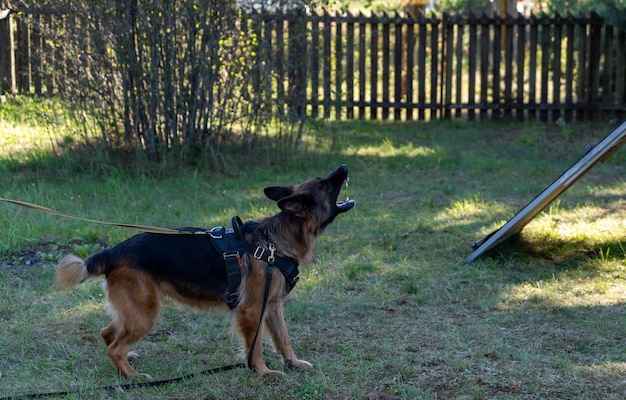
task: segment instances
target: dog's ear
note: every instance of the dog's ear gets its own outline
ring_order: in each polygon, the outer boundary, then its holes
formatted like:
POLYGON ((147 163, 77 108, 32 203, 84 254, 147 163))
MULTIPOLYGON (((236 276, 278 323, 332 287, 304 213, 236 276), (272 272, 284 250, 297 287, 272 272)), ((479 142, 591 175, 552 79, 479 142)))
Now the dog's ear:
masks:
POLYGON ((310 197, 304 194, 297 194, 291 196, 280 199, 277 203, 278 207, 283 211, 297 216, 301 216, 303 212, 308 210, 310 207, 312 202, 310 197))
POLYGON ((278 201, 286 197, 290 196, 293 192, 292 186, 272 186, 270 187, 266 187, 264 190, 265 195, 270 199, 274 201, 278 201))

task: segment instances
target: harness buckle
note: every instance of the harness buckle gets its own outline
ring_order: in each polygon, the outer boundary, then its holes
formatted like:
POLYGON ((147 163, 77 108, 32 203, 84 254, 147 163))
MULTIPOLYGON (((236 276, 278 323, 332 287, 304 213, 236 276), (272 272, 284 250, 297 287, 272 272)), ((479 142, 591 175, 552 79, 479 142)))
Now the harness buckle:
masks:
POLYGON ((222 239, 224 236, 224 228, 220 227, 214 227, 208 232, 211 238, 216 239, 222 239), (222 232, 220 233, 215 233, 217 232, 222 232))
POLYGON ((260 260, 265 252, 265 248, 261 247, 262 246, 257 246, 257 247, 255 250, 253 255, 255 258, 260 260))
POLYGON ((230 253, 223 253, 223 258, 226 260, 230 258, 237 258, 237 259, 241 258, 239 252, 237 251, 238 252, 230 253))
POLYGON ((270 243, 269 246, 270 255, 268 257, 268 262, 269 264, 273 264, 275 261, 275 255, 276 248, 274 244, 270 243))

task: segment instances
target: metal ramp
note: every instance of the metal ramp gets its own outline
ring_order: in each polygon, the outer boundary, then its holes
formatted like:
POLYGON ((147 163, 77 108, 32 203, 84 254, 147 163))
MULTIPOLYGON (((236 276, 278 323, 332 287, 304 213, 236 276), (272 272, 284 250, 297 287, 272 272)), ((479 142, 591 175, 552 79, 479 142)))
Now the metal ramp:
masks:
POLYGON ((473 244, 473 253, 465 259, 466 263, 473 261, 490 249, 496 246, 511 236, 519 232, 537 215, 595 165, 607 159, 626 142, 626 120, 598 143, 586 147, 586 153, 557 179, 522 209, 502 227, 473 244))

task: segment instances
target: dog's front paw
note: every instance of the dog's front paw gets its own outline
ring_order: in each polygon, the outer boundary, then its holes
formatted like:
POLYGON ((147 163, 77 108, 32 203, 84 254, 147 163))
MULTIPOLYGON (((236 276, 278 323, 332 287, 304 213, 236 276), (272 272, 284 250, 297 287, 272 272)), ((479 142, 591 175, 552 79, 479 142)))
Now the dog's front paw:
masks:
POLYGON ((262 366, 259 368, 254 368, 254 372, 260 376, 264 377, 275 376, 283 376, 287 375, 284 372, 276 370, 272 370, 268 368, 266 367, 268 366, 262 366))
POLYGON ((312 364, 306 361, 297 359, 287 359, 289 360, 285 360, 286 365, 291 368, 307 369, 311 369, 312 368, 312 364))
POLYGON ((138 372, 135 374, 128 377, 131 378, 135 380, 144 381, 153 381, 154 379, 151 375, 144 373, 140 373, 138 372))

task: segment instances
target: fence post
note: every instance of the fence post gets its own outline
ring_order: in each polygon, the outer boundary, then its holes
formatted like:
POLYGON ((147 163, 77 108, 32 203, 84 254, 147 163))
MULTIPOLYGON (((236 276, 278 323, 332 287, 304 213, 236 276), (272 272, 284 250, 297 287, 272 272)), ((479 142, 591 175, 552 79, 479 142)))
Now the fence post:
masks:
POLYGON ((10 9, 0 10, 0 94, 5 92, 16 93, 15 67, 15 47, 14 36, 12 26, 12 18, 10 9))

